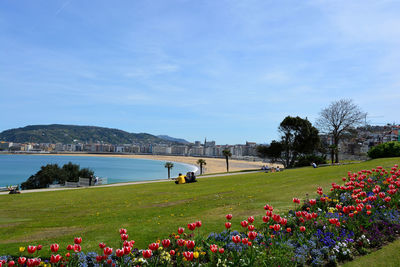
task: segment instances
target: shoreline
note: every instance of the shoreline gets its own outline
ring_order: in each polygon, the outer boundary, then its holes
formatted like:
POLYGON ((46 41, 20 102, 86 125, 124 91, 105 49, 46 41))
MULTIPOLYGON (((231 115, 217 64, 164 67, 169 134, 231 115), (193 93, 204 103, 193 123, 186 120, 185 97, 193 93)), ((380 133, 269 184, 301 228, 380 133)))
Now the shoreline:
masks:
MULTIPOLYGON (((217 173, 221 173, 226 172, 226 162, 224 158, 193 157, 189 156, 156 155, 142 154, 115 154, 93 153, 3 153, 9 155, 25 155, 48 156, 77 156, 98 157, 121 158, 145 159, 150 160, 154 160, 168 162, 175 162, 189 165, 195 168, 199 171, 199 166, 196 161, 202 158, 206 161, 206 165, 203 166, 203 174, 217 173)), ((259 161, 247 161, 243 160, 229 159, 229 172, 248 170, 252 170, 261 169, 262 165, 275 166, 280 164, 275 164, 267 163, 259 161)))

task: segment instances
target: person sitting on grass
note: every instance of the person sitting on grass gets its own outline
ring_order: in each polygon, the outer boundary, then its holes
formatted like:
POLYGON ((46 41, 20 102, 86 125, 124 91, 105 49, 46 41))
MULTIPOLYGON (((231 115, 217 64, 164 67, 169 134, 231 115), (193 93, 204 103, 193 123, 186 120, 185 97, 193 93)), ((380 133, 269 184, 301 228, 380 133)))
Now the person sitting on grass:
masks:
POLYGON ((176 179, 175 184, 182 184, 186 183, 185 178, 180 172, 178 176, 176 179))

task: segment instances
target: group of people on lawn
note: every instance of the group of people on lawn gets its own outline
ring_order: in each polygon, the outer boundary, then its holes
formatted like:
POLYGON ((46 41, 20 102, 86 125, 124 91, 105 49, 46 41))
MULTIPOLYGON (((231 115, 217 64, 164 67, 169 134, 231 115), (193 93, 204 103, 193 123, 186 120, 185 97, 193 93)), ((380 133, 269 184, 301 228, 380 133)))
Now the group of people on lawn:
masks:
POLYGON ((196 177, 194 173, 195 172, 188 172, 185 176, 180 173, 179 174, 177 178, 175 178, 175 184, 181 184, 197 182, 196 177))

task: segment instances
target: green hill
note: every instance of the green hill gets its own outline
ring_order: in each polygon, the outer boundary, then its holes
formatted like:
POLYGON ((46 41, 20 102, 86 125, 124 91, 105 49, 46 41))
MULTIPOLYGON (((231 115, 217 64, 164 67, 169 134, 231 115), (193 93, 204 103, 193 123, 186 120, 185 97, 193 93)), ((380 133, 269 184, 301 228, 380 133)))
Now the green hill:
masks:
POLYGON ((80 142, 84 143, 89 142, 102 142, 112 144, 148 143, 170 144, 176 142, 169 141, 147 133, 130 133, 117 129, 106 128, 102 127, 90 126, 64 125, 58 124, 52 124, 50 125, 30 125, 25 127, 6 130, 0 133, 0 140, 10 142, 23 143, 23 142, 46 143, 64 143, 64 144, 80 142))

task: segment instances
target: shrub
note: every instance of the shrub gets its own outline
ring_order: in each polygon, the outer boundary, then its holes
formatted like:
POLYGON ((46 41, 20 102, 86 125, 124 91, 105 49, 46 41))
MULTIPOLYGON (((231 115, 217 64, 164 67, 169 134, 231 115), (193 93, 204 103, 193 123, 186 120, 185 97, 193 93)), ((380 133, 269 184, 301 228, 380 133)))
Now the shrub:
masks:
POLYGON ((368 156, 373 159, 377 158, 392 157, 399 157, 400 155, 400 142, 398 141, 391 141, 393 142, 389 142, 378 145, 371 148, 368 152, 368 156))

